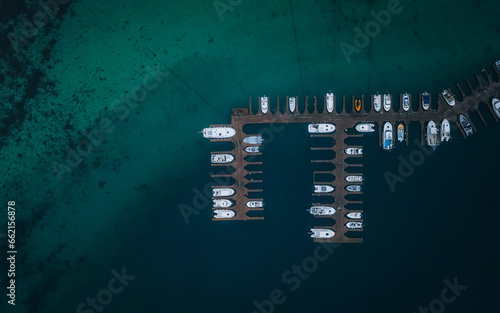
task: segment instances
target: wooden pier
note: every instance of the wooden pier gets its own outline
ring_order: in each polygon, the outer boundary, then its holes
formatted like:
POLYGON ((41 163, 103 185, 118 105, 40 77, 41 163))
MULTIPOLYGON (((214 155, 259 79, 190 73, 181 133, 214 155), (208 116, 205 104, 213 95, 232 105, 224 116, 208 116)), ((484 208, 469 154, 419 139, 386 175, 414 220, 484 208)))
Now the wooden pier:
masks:
MULTIPOLYGON (((447 119, 456 125, 465 138, 465 133, 460 125, 459 118, 460 113, 468 118, 474 131, 477 131, 469 116, 469 110, 475 111, 485 126, 485 120, 478 108, 480 103, 485 103, 496 121, 498 119, 491 106, 491 98, 500 96, 500 73, 494 64, 493 69, 496 76, 496 81, 483 69, 482 74, 485 80, 486 84, 475 74, 477 87, 473 88, 469 82, 465 80, 469 93, 465 93, 460 85, 455 85, 460 94, 455 97, 455 103, 453 107, 448 105, 440 92, 437 98, 437 109, 433 110, 432 105, 426 111, 421 108, 422 93, 418 95, 418 109, 413 102, 410 94, 410 108, 407 112, 402 109, 402 95, 399 96, 399 109, 394 110, 394 99, 398 98, 392 96, 392 110, 386 112, 382 107, 379 113, 373 109, 373 94, 368 106, 365 102, 365 96, 361 96, 361 111, 357 113, 354 107, 355 96, 351 97, 351 112, 346 112, 346 97, 342 95, 340 113, 334 109, 333 113, 328 113, 324 105, 318 109, 317 97, 314 97, 314 106, 311 113, 308 109, 308 100, 305 96, 305 109, 299 113, 297 102, 295 112, 291 114, 288 104, 288 97, 286 97, 284 113, 280 108, 280 101, 278 96, 276 111, 263 114, 259 98, 259 110, 255 115, 252 111, 252 99, 249 100, 249 108, 237 108, 232 110, 231 125, 210 125, 214 126, 229 126, 235 129, 236 135, 229 139, 223 139, 233 143, 234 147, 232 151, 216 153, 231 153, 235 158, 232 163, 223 165, 235 167, 234 173, 229 174, 211 175, 233 177, 236 182, 231 186, 214 186, 214 188, 225 187, 232 188, 236 191, 234 195, 228 198, 232 200, 234 204, 230 209, 236 213, 234 217, 227 219, 218 218, 213 220, 250 220, 263 219, 263 217, 248 216, 247 212, 254 210, 263 210, 263 208, 249 208, 246 203, 252 200, 263 200, 247 198, 250 192, 262 192, 262 190, 249 189, 245 186, 251 182, 263 182, 259 180, 249 180, 245 177, 251 173, 263 173, 258 171, 249 171, 244 168, 251 164, 263 164, 259 162, 251 162, 244 159, 248 156, 257 154, 245 152, 246 143, 242 139, 256 134, 244 134, 243 127, 248 124, 314 123, 333 123, 336 127, 335 133, 327 134, 311 134, 312 137, 319 136, 333 137, 335 143, 332 147, 320 148, 335 151, 335 158, 331 160, 312 160, 311 162, 333 163, 334 167, 333 171, 314 171, 313 176, 315 180, 316 174, 332 174, 336 179, 330 182, 312 182, 316 184, 327 184, 332 186, 336 189, 328 195, 335 197, 335 203, 322 203, 321 205, 332 206, 336 211, 334 215, 326 217, 333 219, 331 226, 322 228, 329 228, 335 231, 335 236, 327 239, 315 239, 314 242, 362 242, 362 238, 349 238, 346 233, 360 230, 346 228, 345 224, 349 221, 362 222, 362 220, 348 220, 345 215, 350 212, 361 212, 361 209, 348 210, 345 205, 352 204, 360 205, 363 201, 347 201, 346 194, 362 194, 348 192, 345 188, 349 183, 344 179, 348 175, 363 175, 345 172, 347 167, 361 167, 361 164, 349 164, 345 162, 346 158, 353 157, 345 153, 345 149, 349 147, 345 144, 345 140, 350 137, 362 136, 362 134, 353 134, 347 130, 362 122, 370 122, 378 125, 379 131, 379 143, 382 147, 382 127, 385 122, 391 122, 395 133, 397 123, 403 123, 405 127, 405 143, 409 141, 407 128, 410 122, 418 122, 420 126, 420 144, 424 144, 425 123, 431 120, 439 124, 443 119, 447 119)), ((333 103, 338 103, 335 97, 333 103)), ((363 185, 357 182, 352 184, 363 185)), ((218 139, 213 141, 222 141, 218 139)))

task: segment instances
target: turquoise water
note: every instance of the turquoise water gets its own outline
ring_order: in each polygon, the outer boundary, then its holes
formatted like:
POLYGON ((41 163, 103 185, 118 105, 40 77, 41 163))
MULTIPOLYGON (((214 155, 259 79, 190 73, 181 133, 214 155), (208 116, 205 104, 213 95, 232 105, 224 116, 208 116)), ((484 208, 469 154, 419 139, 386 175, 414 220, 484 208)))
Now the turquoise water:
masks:
MULTIPOLYGON (((394 93, 427 91, 434 94, 455 84, 487 68, 499 57, 498 8, 495 1, 439 1, 403 1, 398 5, 385 1, 268 1, 260 3, 237 1, 220 17, 211 1, 186 1, 174 3, 164 1, 136 2, 61 1, 59 12, 14 52, 8 34, 22 35, 23 13, 30 21, 40 4, 2 1, 0 15, 1 33, 0 152, 2 201, 16 200, 17 253, 16 306, 8 305, 5 295, 0 303, 1 312, 79 312, 96 312, 87 303, 87 297, 105 297, 114 270, 136 276, 102 308, 102 312, 257 312, 254 302, 267 304, 266 299, 278 298, 274 312, 415 312, 440 296, 445 279, 469 286, 452 303, 446 304, 446 312, 491 311, 498 278, 498 206, 495 195, 499 175, 497 138, 500 126, 489 117, 487 129, 472 115, 479 132, 463 140, 455 129, 452 141, 442 145, 391 192, 383 173, 398 171, 399 157, 406 158, 418 147, 398 147, 390 154, 381 152, 374 135, 364 137, 364 244, 339 246, 304 279, 287 271, 313 257, 317 247, 307 236, 307 229, 325 221, 312 219, 305 210, 313 199, 311 195, 312 172, 310 142, 303 125, 289 125, 267 145, 263 156, 265 221, 214 223, 202 190, 214 182, 210 177, 209 153, 219 147, 203 139, 198 132, 209 125, 229 123, 232 108, 248 106, 248 97, 269 96, 320 96, 331 90, 339 97, 389 91, 394 93), (356 27, 364 31, 371 24, 374 38, 346 59, 341 44, 355 46, 356 27), (68 152, 83 149, 85 140, 93 141, 92 150, 78 162, 68 158, 68 152), (376 26, 373 12, 389 9, 395 12, 376 26), (178 208, 182 205, 199 209, 186 222, 178 208), (110 132, 88 139, 84 132, 100 126, 110 132), (145 96, 126 111, 122 98, 145 96), (136 93, 144 82, 150 87, 144 95, 136 93), (282 296, 271 297, 272 290, 281 290, 282 296)), ((0 233, 6 233, 7 214, 3 212, 0 233)), ((7 287, 6 276, 2 275, 2 287, 7 287)), ((6 240, 1 238, 2 249, 6 251, 6 240)), ((1 271, 8 271, 4 260, 1 271)))

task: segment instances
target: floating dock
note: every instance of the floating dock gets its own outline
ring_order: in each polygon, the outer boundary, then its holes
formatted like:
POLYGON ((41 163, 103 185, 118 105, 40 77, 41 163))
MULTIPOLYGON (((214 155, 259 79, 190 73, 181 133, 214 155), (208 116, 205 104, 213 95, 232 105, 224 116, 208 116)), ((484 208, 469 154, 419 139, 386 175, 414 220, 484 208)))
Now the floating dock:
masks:
MULTIPOLYGON (((460 85, 456 83, 456 87, 459 92, 459 98, 455 97, 455 105, 450 107, 440 92, 437 97, 437 108, 433 109, 431 105, 427 111, 421 107, 422 94, 418 94, 418 107, 413 101, 410 93, 410 110, 404 111, 402 107, 402 95, 399 96, 399 107, 396 111, 392 102, 390 111, 384 111, 383 104, 379 113, 373 109, 373 94, 370 98, 369 104, 365 103, 365 96, 361 96, 361 109, 359 113, 354 109, 355 97, 351 97, 351 112, 346 112, 346 97, 342 95, 340 113, 334 108, 332 114, 326 111, 326 102, 320 111, 315 97, 312 113, 308 109, 308 96, 304 100, 304 110, 300 112, 297 100, 294 112, 290 112, 289 105, 289 97, 286 97, 284 113, 280 108, 280 100, 278 96, 276 111, 272 112, 269 106, 269 98, 265 96, 265 108, 263 108, 259 97, 259 110, 255 115, 252 110, 252 99, 249 98, 249 108, 236 108, 232 110, 231 125, 211 125, 211 127, 222 126, 232 127, 237 133, 229 139, 212 139, 212 141, 231 141, 235 148, 231 151, 216 153, 230 153, 235 157, 232 163, 222 165, 235 167, 234 173, 214 175, 211 177, 222 176, 235 178, 236 184, 229 186, 214 186, 214 188, 226 187, 235 189, 235 194, 230 197, 224 197, 233 201, 233 206, 227 209, 234 210, 235 214, 232 218, 214 218, 214 220, 258 220, 264 217, 247 216, 247 212, 254 210, 263 210, 263 208, 251 208, 246 205, 249 201, 260 200, 248 198, 249 193, 262 191, 245 187, 248 183, 263 182, 259 180, 247 180, 246 175, 253 173, 263 173, 259 171, 249 171, 244 168, 251 164, 263 164, 259 162, 251 162, 244 159, 248 156, 261 153, 246 153, 245 148, 257 144, 248 144, 243 141, 245 137, 258 135, 243 133, 243 127, 247 124, 316 123, 333 123, 336 128, 335 132, 327 134, 311 134, 311 136, 333 137, 335 143, 333 147, 311 149, 331 150, 335 152, 335 158, 331 160, 314 160, 310 162, 319 162, 332 163, 335 168, 331 171, 314 171, 313 180, 319 174, 332 174, 336 179, 330 182, 313 182, 313 184, 327 184, 332 186, 336 189, 327 195, 333 196, 336 202, 322 205, 331 206, 336 210, 335 214, 328 216, 316 216, 320 218, 333 218, 332 225, 327 227, 319 227, 333 230, 336 234, 330 238, 315 238, 314 242, 349 242, 353 243, 362 242, 362 238, 349 238, 346 233, 354 231, 362 231, 362 229, 349 229, 344 226, 348 222, 362 222, 362 219, 347 219, 346 214, 350 212, 363 212, 359 209, 351 210, 346 209, 346 205, 355 204, 358 208, 363 201, 348 201, 345 196, 352 193, 344 189, 348 184, 362 185, 362 182, 350 183, 345 180, 346 175, 363 175, 359 173, 347 173, 345 168, 359 166, 361 171, 362 164, 347 164, 345 160, 354 156, 345 154, 345 149, 349 147, 344 143, 347 138, 356 136, 361 137, 363 133, 351 134, 346 131, 353 128, 359 123, 372 123, 378 125, 380 139, 379 144, 383 146, 382 133, 383 123, 390 122, 393 126, 393 139, 396 132, 396 125, 402 122, 405 126, 405 143, 409 141, 407 128, 410 122, 418 122, 420 126, 420 143, 424 145, 425 124, 429 121, 435 121, 438 125, 444 119, 455 124, 465 138, 466 135, 459 122, 459 114, 464 115, 468 119, 475 133, 476 129, 469 117, 469 111, 474 110, 486 127, 485 120, 478 108, 480 103, 485 103, 496 121, 498 119, 491 106, 492 97, 500 98, 500 75, 498 66, 492 65, 497 79, 493 80, 486 70, 482 70, 483 80, 476 74, 477 87, 473 88, 469 82, 465 80, 469 93, 465 93, 460 85)), ((337 103, 335 96, 333 103, 337 103)), ((398 98, 391 95, 392 99, 398 98)), ((221 164, 211 164, 216 166, 221 164)))

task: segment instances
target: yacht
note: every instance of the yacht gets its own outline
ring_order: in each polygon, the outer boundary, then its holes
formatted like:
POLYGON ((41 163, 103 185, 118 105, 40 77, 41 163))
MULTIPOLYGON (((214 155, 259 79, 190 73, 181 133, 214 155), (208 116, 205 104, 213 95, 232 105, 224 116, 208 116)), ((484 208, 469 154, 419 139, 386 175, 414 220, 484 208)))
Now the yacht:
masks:
POLYGON ((218 208, 226 208, 231 206, 232 204, 232 202, 230 200, 226 199, 214 199, 213 202, 213 207, 218 208))
POLYGON ((391 95, 387 93, 385 94, 384 95, 384 109, 386 112, 390 111, 392 103, 391 99, 391 95))
POLYGON ((422 95, 422 107, 424 110, 428 110, 430 105, 430 98, 429 94, 425 91, 422 95))
POLYGON ((404 112, 405 111, 409 111, 410 105, 410 101, 409 94, 405 92, 403 95, 403 99, 402 104, 404 112))
POLYGON ((359 132, 373 132, 375 131, 374 126, 376 126, 372 123, 362 123, 357 125, 356 125, 355 129, 359 132))
POLYGON ((378 94, 374 95, 373 101, 374 109, 376 112, 380 112, 381 108, 381 95, 377 93, 378 94))
POLYGON ((263 206, 263 201, 257 200, 251 200, 253 201, 248 201, 246 204, 247 207, 254 208, 262 208, 263 206))
POLYGON ((229 163, 233 162, 234 158, 234 156, 230 154, 223 153, 221 154, 212 154, 211 157, 211 162, 215 164, 220 164, 229 163))
POLYGON ((309 133, 331 133, 335 131, 335 125, 330 123, 318 123, 316 124, 310 124, 308 125, 308 129, 309 133))
POLYGON ((329 185, 314 185, 314 192, 317 193, 329 193, 334 191, 334 187, 329 185))
POLYGON ((235 192, 235 190, 231 188, 213 188, 212 192, 214 197, 225 197, 232 196, 235 192))
POLYGON ((260 103, 261 111, 264 115, 265 114, 267 113, 269 108, 268 97, 267 97, 263 96, 265 97, 260 97, 260 103))
POLYGON ((351 229, 362 229, 362 227, 363 227, 361 222, 348 222, 344 225, 348 228, 351 229))
POLYGON ((348 175, 350 176, 346 176, 345 179, 348 182, 361 182, 363 181, 363 177, 360 175, 348 175))
POLYGON ((362 217, 362 212, 351 212, 347 214, 346 217, 350 219, 361 219, 362 217))
POLYGON ((438 143, 438 133, 436 125, 434 121, 429 121, 427 125, 427 144, 435 150, 438 143))
POLYGON ((215 139, 227 139, 233 137, 235 134, 235 130, 231 127, 211 127, 203 129, 203 136, 204 138, 215 139))
POLYGON ((469 121, 464 115, 460 114, 459 117, 460 123, 467 137, 468 136, 473 134, 473 130, 471 125, 469 121))
POLYGON ((310 232, 308 233, 310 234, 312 238, 321 238, 325 239, 333 237, 335 234, 335 232, 334 231, 330 229, 312 228, 310 232))
POLYGON ((213 217, 216 218, 231 218, 235 216, 235 212, 232 210, 214 210, 213 213, 214 214, 213 217))
POLYGON ((334 108, 334 94, 332 93, 327 93, 326 96, 326 108, 328 112, 328 113, 332 113, 334 108))
POLYGON ((441 142, 448 141, 451 137, 450 133, 451 133, 449 121, 447 119, 443 119, 443 120, 441 123, 440 138, 441 142))
POLYGON ((349 148, 345 149, 346 154, 351 155, 362 155, 363 151, 363 149, 361 148, 349 148))
POLYGON ((336 210, 332 207, 328 206, 312 206, 308 211, 313 215, 323 216, 327 215, 331 215, 335 214, 336 210))
POLYGON ((388 150, 390 151, 393 147, 393 128, 391 123, 390 122, 386 122, 384 125, 383 132, 383 148, 384 150, 388 150))
POLYGON ((452 93, 450 89, 445 89, 444 91, 443 89, 442 95, 448 104, 448 105, 453 106, 455 105, 455 100, 452 93))
POLYGON ((261 135, 257 135, 259 136, 252 136, 246 137, 243 139, 244 143, 249 144, 261 144, 263 140, 261 135))
POLYGON ((497 117, 500 119, 500 100, 496 98, 493 98, 492 101, 492 107, 497 117))
POLYGON ((248 153, 257 153, 261 152, 259 150, 259 146, 246 146, 244 150, 248 153))
POLYGON ((402 123, 400 123, 397 128, 398 141, 401 142, 405 141, 404 140, 404 127, 402 123))
POLYGON ((296 97, 289 97, 288 100, 289 109, 291 113, 294 113, 296 109, 296 97))
POLYGON ((361 186, 359 185, 348 185, 346 188, 347 191, 352 192, 361 192, 361 186))

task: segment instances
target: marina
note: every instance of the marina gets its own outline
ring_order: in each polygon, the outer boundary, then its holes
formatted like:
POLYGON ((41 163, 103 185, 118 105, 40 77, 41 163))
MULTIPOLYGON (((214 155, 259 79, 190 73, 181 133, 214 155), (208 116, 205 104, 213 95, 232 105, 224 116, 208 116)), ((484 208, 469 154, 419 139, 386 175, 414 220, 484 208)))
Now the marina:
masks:
MULTIPOLYGON (((450 140, 450 124, 454 124, 464 138, 477 131, 469 116, 469 112, 475 112, 483 124, 488 126, 479 108, 480 103, 484 103, 496 122, 499 118, 500 106, 498 100, 500 93, 500 74, 497 64, 492 65, 496 81, 484 68, 481 75, 475 75, 476 87, 474 88, 469 81, 465 80, 469 93, 465 93, 459 84, 455 84, 459 97, 454 96, 449 88, 437 93, 436 108, 431 107, 432 94, 425 92, 418 94, 418 105, 412 107, 412 93, 405 93, 394 97, 389 93, 371 95, 366 102, 364 94, 358 99, 353 95, 350 99, 343 95, 340 101, 336 102, 336 96, 330 93, 323 97, 323 105, 318 106, 318 98, 314 96, 312 111, 308 109, 310 100, 306 95, 304 102, 304 109, 300 111, 298 97, 286 97, 283 106, 277 96, 274 111, 269 97, 260 97, 256 114, 253 110, 251 97, 248 108, 233 108, 231 118, 231 123, 227 125, 213 125, 203 130, 204 136, 212 141, 229 141, 233 143, 233 150, 212 153, 218 155, 224 155, 226 160, 231 159, 230 163, 212 163, 212 166, 231 166, 236 170, 232 173, 213 175, 211 177, 232 177, 236 182, 230 186, 214 186, 214 198, 220 199, 221 190, 228 194, 233 190, 233 194, 225 198, 231 201, 231 207, 221 213, 215 206, 216 214, 213 220, 262 220, 263 216, 247 216, 248 211, 270 209, 265 207, 264 199, 251 199, 248 195, 253 192, 262 192, 262 189, 249 189, 247 175, 263 171, 251 171, 244 169, 249 165, 258 165, 263 163, 246 160, 248 155, 261 155, 261 150, 248 147, 258 147, 263 143, 261 135, 243 133, 243 127, 248 124, 263 124, 302 123, 307 124, 310 137, 332 137, 335 143, 332 147, 311 147, 311 150, 332 150, 335 155, 333 159, 310 160, 314 163, 332 163, 335 169, 327 171, 313 171, 313 195, 329 195, 333 197, 333 203, 311 204, 313 218, 332 218, 332 225, 312 228, 310 234, 315 242, 359 243, 364 240, 354 233, 363 231, 362 209, 350 210, 351 205, 361 206, 363 202, 359 200, 346 199, 347 194, 361 195, 364 188, 363 183, 362 164, 345 162, 347 158, 356 158, 363 157, 362 146, 348 146, 346 139, 356 137, 378 130, 379 145, 383 150, 392 151, 396 139, 408 145, 409 139, 408 125, 412 122, 417 122, 420 126, 420 145, 428 145, 435 149, 441 141, 450 140), (329 174, 336 178, 332 181, 315 181, 317 174, 329 174), (395 110, 394 103, 399 97, 399 106, 395 110), (331 107, 335 102, 340 110, 331 107), (248 203, 257 203, 260 205, 248 205, 248 203), (360 169, 353 172, 352 167, 360 169), (227 155, 234 156, 233 160, 227 155)), ((259 183, 263 180, 252 180, 251 183, 259 183)))

